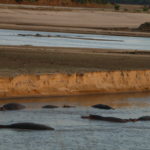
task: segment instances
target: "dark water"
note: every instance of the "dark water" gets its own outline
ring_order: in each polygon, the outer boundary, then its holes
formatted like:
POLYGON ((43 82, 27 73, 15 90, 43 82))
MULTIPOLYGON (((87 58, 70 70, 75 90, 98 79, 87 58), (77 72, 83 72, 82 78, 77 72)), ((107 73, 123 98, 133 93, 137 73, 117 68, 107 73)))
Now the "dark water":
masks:
POLYGON ((136 118, 145 115, 150 115, 150 93, 138 93, 134 94, 129 94, 107 95, 96 95, 64 97, 35 98, 23 99, 0 99, 1 104, 11 102, 21 102, 27 106, 27 109, 19 111, 4 112, 0 112, 0 120, 1 124, 7 124, 17 122, 32 122, 45 124, 54 127, 56 131, 36 131, 14 130, 4 129, 0 130, 0 150, 48 150, 52 149, 53 150, 117 150, 149 150, 150 148, 149 144, 150 138, 150 122, 120 123, 113 123, 102 121, 93 121, 81 119, 81 115, 98 114, 96 115, 111 116, 125 118, 136 118), (113 110, 100 110, 92 108, 89 106, 100 103, 107 104, 117 109, 113 110), (42 109, 41 107, 46 104, 50 104, 59 106, 59 108, 53 109, 42 109), (75 108, 63 108, 62 106, 66 104, 76 106, 75 108))
POLYGON ((98 48, 117 49, 122 49, 141 50, 150 50, 150 38, 138 37, 118 36, 101 35, 87 34, 75 34, 67 33, 47 32, 32 31, 12 30, 6 30, 0 29, 0 45, 25 45, 40 46, 59 47, 69 47, 88 48, 98 48), (28 35, 28 34, 33 35, 39 34, 43 36, 51 36, 49 37, 27 36, 20 36, 17 34, 21 34, 28 35))

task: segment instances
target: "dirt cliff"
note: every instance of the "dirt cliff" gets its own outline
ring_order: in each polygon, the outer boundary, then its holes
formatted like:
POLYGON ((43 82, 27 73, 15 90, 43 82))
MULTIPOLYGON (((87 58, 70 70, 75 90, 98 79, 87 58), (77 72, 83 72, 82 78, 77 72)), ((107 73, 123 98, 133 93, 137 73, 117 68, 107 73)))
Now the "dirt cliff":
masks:
POLYGON ((150 70, 146 70, 144 71, 115 71, 97 72, 93 72, 82 74, 56 74, 34 75, 21 75, 13 77, 1 77, 0 80, 0 97, 32 96, 36 96, 61 95, 74 95, 79 94, 100 93, 113 93, 128 92, 149 91, 150 89, 150 70))

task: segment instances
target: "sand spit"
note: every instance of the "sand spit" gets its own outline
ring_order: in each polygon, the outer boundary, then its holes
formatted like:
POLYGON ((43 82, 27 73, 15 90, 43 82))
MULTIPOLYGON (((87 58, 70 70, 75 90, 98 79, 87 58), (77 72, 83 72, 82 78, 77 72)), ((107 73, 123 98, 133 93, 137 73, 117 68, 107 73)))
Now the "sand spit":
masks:
POLYGON ((36 96, 44 96, 65 95, 78 95, 82 94, 101 93, 112 93, 133 92, 139 92, 150 91, 150 70, 138 71, 140 70, 135 70, 133 71, 110 71, 92 72, 80 74, 68 74, 58 73, 54 74, 32 75, 21 75, 13 77, 1 77, 0 80, 0 97, 11 97, 36 96))

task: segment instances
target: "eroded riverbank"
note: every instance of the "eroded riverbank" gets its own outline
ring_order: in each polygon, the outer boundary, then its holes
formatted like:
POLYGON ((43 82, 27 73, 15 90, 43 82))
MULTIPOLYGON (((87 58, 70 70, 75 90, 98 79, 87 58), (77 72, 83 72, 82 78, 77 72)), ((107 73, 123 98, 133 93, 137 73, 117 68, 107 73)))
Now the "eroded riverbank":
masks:
POLYGON ((80 74, 64 74, 60 73, 54 74, 32 75, 21 75, 13 77, 1 77, 0 80, 0 97, 11 97, 38 96, 44 96, 65 95, 78 95, 82 94, 103 93, 113 93, 134 92, 141 92, 150 91, 150 70, 145 70, 141 71, 137 70, 138 71, 112 71, 92 72, 80 74))
POLYGON ((139 51, 132 51, 128 50, 124 51, 118 50, 91 49, 75 48, 59 48, 23 46, 24 47, 10 46, 1 46, 0 49, 0 92, 0 97, 11 97, 38 96, 61 95, 76 95, 80 94, 103 93, 114 93, 131 92, 135 92, 150 91, 150 58, 149 52, 139 51))

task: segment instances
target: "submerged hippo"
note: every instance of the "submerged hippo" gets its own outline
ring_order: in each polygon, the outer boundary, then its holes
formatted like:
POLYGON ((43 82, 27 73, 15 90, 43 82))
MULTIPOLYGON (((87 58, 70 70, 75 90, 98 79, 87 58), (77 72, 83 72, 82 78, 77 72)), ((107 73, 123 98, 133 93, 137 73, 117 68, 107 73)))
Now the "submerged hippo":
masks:
POLYGON ((20 110, 25 108, 25 106, 21 104, 15 103, 7 103, 9 104, 5 104, 1 107, 0 108, 1 111, 10 110, 20 110))
POLYGON ((111 109, 115 109, 107 105, 101 104, 97 104, 92 106, 94 108, 102 109, 106 109, 108 110, 111 109))
POLYGON ((0 128, 17 129, 21 129, 34 130, 53 130, 55 129, 48 126, 40 124, 32 123, 13 123, 15 124, 5 125, 0 125, 0 128))
POLYGON ((105 117, 97 115, 90 115, 88 116, 82 116, 81 118, 85 119, 98 120, 112 122, 124 123, 129 122, 134 122, 138 120, 136 119, 122 119, 114 117, 105 117))
POLYGON ((150 121, 150 116, 143 116, 137 119, 140 121, 150 121))
POLYGON ((52 105, 46 105, 41 108, 44 108, 49 109, 54 108, 58 108, 58 106, 52 105))
POLYGON ((64 106, 61 107, 68 108, 74 108, 75 106, 64 105, 64 106))

